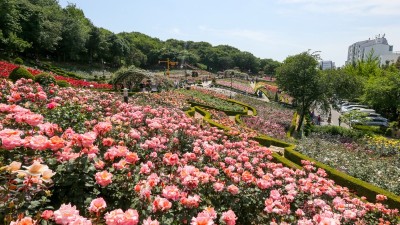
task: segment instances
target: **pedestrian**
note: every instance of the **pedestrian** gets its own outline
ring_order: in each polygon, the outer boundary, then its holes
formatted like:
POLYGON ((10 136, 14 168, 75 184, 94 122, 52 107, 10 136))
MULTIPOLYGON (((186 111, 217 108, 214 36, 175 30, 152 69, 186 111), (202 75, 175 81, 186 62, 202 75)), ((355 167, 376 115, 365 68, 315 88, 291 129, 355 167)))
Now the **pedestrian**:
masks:
POLYGON ((338 125, 341 126, 341 117, 339 117, 338 120, 338 125))
POLYGON ((317 125, 320 125, 321 123, 321 119, 320 115, 318 115, 317 120, 317 125))
POLYGON ((331 112, 328 117, 328 120, 327 121, 330 126, 331 122, 331 112))

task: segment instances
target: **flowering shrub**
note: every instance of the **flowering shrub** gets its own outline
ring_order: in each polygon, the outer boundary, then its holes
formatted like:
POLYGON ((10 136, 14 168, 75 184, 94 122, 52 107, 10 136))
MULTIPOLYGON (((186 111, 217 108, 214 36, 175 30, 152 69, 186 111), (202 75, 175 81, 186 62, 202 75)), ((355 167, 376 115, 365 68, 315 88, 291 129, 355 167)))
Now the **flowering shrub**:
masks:
POLYGON ((380 156, 389 156, 396 155, 400 153, 400 142, 399 140, 391 139, 381 136, 374 135, 374 136, 366 138, 366 142, 367 148, 380 156))
POLYGON ((257 116, 256 117, 252 117, 246 116, 247 117, 242 117, 242 120, 248 127, 268 136, 280 139, 285 139, 286 137, 286 131, 289 127, 285 127, 278 123, 275 123, 264 119, 257 116))
MULTIPOLYGON (((245 84, 242 80, 232 79, 232 88, 237 89, 244 92, 251 94, 254 94, 255 92, 255 90, 251 87, 249 82, 245 82, 245 84)), ((220 79, 216 80, 216 83, 225 86, 230 87, 231 85, 231 80, 229 79, 220 79)))
POLYGON ((350 139, 332 135, 313 134, 308 137, 301 139, 297 146, 296 150, 325 164, 337 169, 350 175, 394 193, 400 196, 400 185, 398 181, 400 178, 400 174, 397 157, 392 157, 382 158, 362 142, 355 142, 350 139))
MULTIPOLYGON (((73 87, 84 87, 88 88, 91 87, 99 89, 111 89, 112 85, 107 84, 103 84, 95 82, 89 82, 84 80, 80 80, 72 78, 62 76, 50 73, 50 74, 54 76, 57 81, 61 80, 69 82, 73 87)), ((12 70, 13 70, 18 67, 18 65, 12 64, 4 61, 0 61, 0 76, 5 78, 9 78, 8 77, 12 70)), ((27 68, 28 71, 34 76, 44 72, 39 70, 31 68, 27 68)))
POLYGON ((321 169, 316 170, 311 163, 304 162, 304 170, 293 170, 272 162, 271 150, 249 139, 246 133, 234 138, 226 137, 222 131, 207 127, 202 129, 181 111, 173 108, 142 106, 124 103, 115 95, 76 89, 52 89, 54 93, 47 91, 41 101, 32 101, 41 90, 31 83, 23 80, 14 84, 5 81, 1 83, 4 94, 0 107, 1 166, 0 175, 1 196, 5 196, 8 204, 0 204, 1 212, 5 212, 4 219, 12 224, 29 224, 35 222, 42 224, 190 224, 260 224, 279 223, 318 224, 329 223, 360 224, 397 223, 398 210, 389 210, 381 203, 372 204, 352 197, 347 189, 334 184, 321 169), (63 129, 57 124, 49 122, 47 118, 52 109, 47 107, 52 102, 62 105, 78 104, 95 118, 84 122, 85 128, 79 134, 71 128, 63 129), (48 190, 37 192, 37 186, 28 186, 17 177, 19 164, 26 165, 25 176, 44 183, 48 190), (24 191, 13 186, 17 181, 26 186, 40 203, 33 202, 31 198, 16 198, 24 191), (11 92, 20 97, 8 98, 11 92), (25 90, 32 90, 32 95, 26 95, 25 90))

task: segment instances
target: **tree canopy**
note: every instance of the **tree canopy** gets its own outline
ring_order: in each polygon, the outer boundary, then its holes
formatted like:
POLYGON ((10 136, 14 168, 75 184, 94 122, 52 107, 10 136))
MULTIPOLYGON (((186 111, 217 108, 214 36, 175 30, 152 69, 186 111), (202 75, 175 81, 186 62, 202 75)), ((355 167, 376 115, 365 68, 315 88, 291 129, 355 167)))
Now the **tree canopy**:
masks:
POLYGON ((308 52, 304 52, 296 55, 287 57, 282 64, 277 70, 277 82, 280 89, 294 98, 294 102, 297 108, 297 111, 300 116, 300 120, 297 131, 300 131, 305 115, 310 112, 310 108, 318 103, 327 108, 327 99, 326 84, 320 72, 317 68, 318 63, 315 56, 308 52))
POLYGON ((202 65, 215 72, 237 67, 242 71, 257 74, 262 71, 269 75, 274 74, 279 62, 269 59, 261 59, 248 52, 243 51, 228 45, 213 46, 206 42, 198 42, 169 39, 165 41, 137 32, 128 32, 114 33, 104 28, 96 27, 75 4, 69 4, 63 9, 56 0, 0 0, 0 48, 8 56, 14 57, 19 56, 31 58, 48 58, 55 61, 74 62, 86 64, 95 63, 117 68, 132 65, 147 69, 152 68, 163 67, 157 63, 168 58, 173 61, 177 61, 181 64, 202 65))

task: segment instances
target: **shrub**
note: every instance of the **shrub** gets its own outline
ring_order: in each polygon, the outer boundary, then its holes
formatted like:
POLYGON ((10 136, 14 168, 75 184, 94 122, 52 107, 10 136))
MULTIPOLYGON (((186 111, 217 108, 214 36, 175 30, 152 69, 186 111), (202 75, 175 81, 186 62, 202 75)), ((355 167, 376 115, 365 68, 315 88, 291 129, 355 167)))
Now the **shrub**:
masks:
POLYGON ((312 126, 312 132, 318 133, 322 133, 334 135, 339 135, 343 137, 351 138, 352 139, 358 139, 370 134, 372 133, 364 131, 358 130, 350 129, 338 126, 333 126, 330 125, 326 126, 312 126))
POLYGON ((34 79, 34 76, 26 69, 22 67, 17 67, 10 73, 9 78, 10 79, 14 82, 22 78, 29 79, 34 79))
POLYGON ((59 80, 55 83, 59 86, 62 87, 70 87, 71 86, 70 83, 64 80, 59 80))
POLYGON ((56 82, 55 77, 47 73, 41 73, 37 75, 36 75, 34 79, 35 81, 36 82, 43 86, 47 87, 48 86, 51 84, 55 84, 56 82))
POLYGON ((23 60, 20 58, 18 57, 14 59, 14 63, 18 65, 22 65, 23 64, 23 60))

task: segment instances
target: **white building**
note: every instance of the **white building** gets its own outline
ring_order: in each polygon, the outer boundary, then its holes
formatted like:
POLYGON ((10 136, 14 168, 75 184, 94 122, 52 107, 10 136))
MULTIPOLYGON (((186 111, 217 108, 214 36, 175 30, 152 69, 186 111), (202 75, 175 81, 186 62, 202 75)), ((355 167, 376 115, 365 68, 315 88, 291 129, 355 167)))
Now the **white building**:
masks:
POLYGON ((319 64, 319 68, 322 70, 326 70, 333 69, 337 68, 335 66, 335 62, 331 61, 320 61, 319 64))
POLYGON ((356 61, 361 61, 366 60, 368 56, 372 53, 372 57, 380 59, 380 64, 385 66, 387 60, 392 61, 393 55, 398 55, 395 53, 393 53, 393 46, 388 44, 388 42, 384 34, 382 37, 379 35, 372 39, 357 42, 348 47, 348 55, 347 59, 346 64, 352 64, 358 62, 356 61))
POLYGON ((379 57, 380 65, 382 66, 389 65, 393 64, 397 62, 398 59, 399 61, 400 56, 400 52, 394 52, 394 53, 387 55, 380 55, 379 57))

